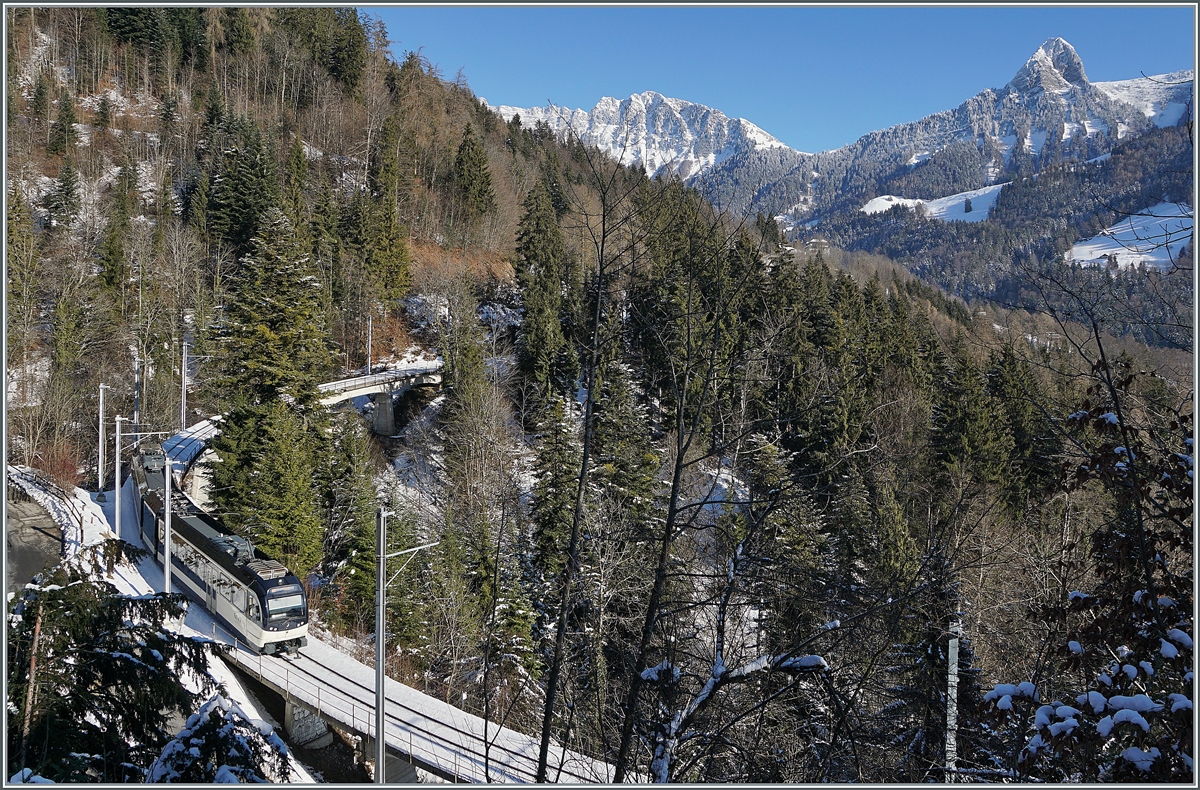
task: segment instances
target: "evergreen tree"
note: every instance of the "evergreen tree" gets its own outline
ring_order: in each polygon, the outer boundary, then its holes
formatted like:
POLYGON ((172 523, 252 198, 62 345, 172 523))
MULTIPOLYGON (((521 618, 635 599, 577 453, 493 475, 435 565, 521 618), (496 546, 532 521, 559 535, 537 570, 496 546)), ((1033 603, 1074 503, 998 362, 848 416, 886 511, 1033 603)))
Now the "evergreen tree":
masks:
POLYGON ((208 239, 209 176, 205 171, 201 170, 197 175, 196 183, 194 189, 190 192, 187 205, 187 223, 201 240, 208 239))
POLYGON ((115 540, 88 549, 21 591, 10 615, 7 649, 8 729, 7 772, 11 777, 25 767, 53 782, 139 782, 168 740, 164 731, 172 711, 193 711, 196 694, 188 689, 198 682, 201 692, 212 690, 207 639, 184 636, 165 626, 166 621, 183 617, 185 604, 183 595, 124 596, 103 576, 119 563, 138 561, 145 552, 115 540))
POLYGON ((29 104, 29 113, 35 128, 48 130, 50 107, 50 85, 43 72, 39 71, 35 81, 34 92, 29 104))
POLYGON ((536 577, 531 581, 539 600, 549 600, 554 588, 553 581, 563 566, 577 490, 576 481, 580 450, 578 436, 570 418, 568 401, 560 396, 551 396, 540 414, 537 427, 540 439, 534 474, 535 480, 531 508, 531 518, 533 525, 533 566, 536 577))
POLYGON ((308 164, 300 138, 297 136, 288 154, 285 173, 283 200, 283 211, 298 233, 305 232, 307 226, 304 195, 308 172, 308 164))
POLYGON ((107 93, 102 94, 98 104, 94 122, 95 127, 101 131, 107 130, 110 126, 112 122, 112 103, 107 93))
POLYGON ((410 277, 411 254, 408 246, 406 230, 399 224, 396 212, 386 202, 370 212, 376 229, 369 246, 366 261, 366 270, 370 280, 372 293, 376 299, 390 309, 398 309, 400 300, 407 294, 410 277))
MULTIPOLYGON (((306 579, 322 558, 324 531, 318 508, 314 481, 315 471, 313 462, 314 450, 312 437, 307 435, 296 412, 281 400, 275 400, 254 411, 256 419, 261 419, 261 442, 254 450, 248 479, 251 489, 244 501, 228 503, 242 508, 241 513, 252 513, 253 523, 244 524, 244 529, 254 536, 257 546, 284 564, 301 579, 306 579)), ((231 415, 231 423, 239 415, 231 415)))
POLYGON ((179 782, 195 784, 287 782, 290 770, 287 746, 273 729, 250 717, 220 689, 196 713, 189 717, 184 728, 168 743, 146 773, 146 783, 179 782))
POLYGON ((71 158, 68 154, 62 164, 56 184, 46 199, 48 209, 51 216, 51 223, 57 226, 69 226, 74 220, 78 213, 80 207, 79 186, 79 178, 71 158))
POLYGON ((561 231, 545 184, 539 181, 526 197, 523 216, 517 231, 517 276, 523 290, 524 314, 518 337, 518 358, 521 369, 537 383, 544 393, 556 385, 561 388, 570 384, 555 376, 567 344, 562 332, 561 301, 566 253, 561 231))
MULTIPOLYGON (((889 658, 888 672, 896 681, 886 692, 893 701, 883 707, 881 727, 897 757, 896 779, 907 783, 945 781, 942 769, 945 763, 948 657, 948 642, 951 624, 960 617, 956 573, 941 546, 936 544, 923 559, 918 579, 918 592, 906 612, 889 658)), ((982 747, 988 738, 988 728, 981 725, 983 697, 969 637, 963 636, 959 641, 958 659, 957 740, 960 767, 974 769, 994 767, 986 759, 987 750, 982 747)))
POLYGON ((334 417, 328 465, 324 505, 326 546, 325 555, 330 576, 337 580, 340 614, 346 622, 353 622, 355 611, 374 596, 376 561, 376 515, 377 503, 370 440, 363 419, 356 414, 341 412, 334 417))
POLYGON ((605 366, 599 382, 599 396, 596 404, 592 453, 594 467, 592 477, 599 489, 612 498, 626 512, 629 522, 641 529, 649 529, 654 507, 654 476, 658 470, 660 460, 651 443, 651 435, 644 408, 638 404, 630 371, 622 363, 612 362, 605 366))
POLYGON ((207 212, 213 237, 230 243, 237 259, 250 250, 250 241, 258 231, 267 212, 279 199, 272 155, 257 126, 248 119, 234 119, 229 122, 229 138, 221 150, 211 182, 207 212))
POLYGON ((468 123, 464 129, 463 136, 453 164, 453 178, 461 201, 470 214, 477 217, 495 209, 495 198, 487 155, 468 123))
POLYGON ((986 380, 973 358, 961 332, 954 341, 943 384, 938 390, 934 406, 931 443, 938 468, 935 472, 939 479, 948 483, 944 491, 950 501, 959 496, 963 484, 998 482, 1007 464, 1012 441, 1005 431, 1004 422, 995 417, 1002 409, 986 392, 986 380))
POLYGON ((209 85, 208 91, 205 101, 204 125, 211 135, 225 120, 225 115, 221 92, 217 81, 213 80, 209 85))
POLYGON ((251 252, 244 258, 231 301, 215 328, 216 351, 220 374, 214 383, 219 395, 234 403, 262 404, 284 395, 293 398, 301 408, 311 409, 317 401, 317 386, 332 367, 325 321, 320 309, 321 286, 309 255, 299 246, 290 222, 278 208, 267 210, 261 232, 251 240, 251 252))
POLYGON ((65 88, 60 94, 58 104, 58 109, 55 121, 51 127, 49 139, 47 145, 47 152, 52 155, 63 154, 73 149, 77 134, 74 127, 77 120, 75 109, 74 96, 65 88))
POLYGON ((1028 362, 1017 355, 1012 345, 1008 343, 998 354, 994 354, 987 372, 987 391, 1003 409, 1007 428, 1012 438, 1009 472, 1005 475, 1004 484, 1014 505, 1021 506, 1030 494, 1048 492, 1058 481, 1058 468, 1056 462, 1060 452, 1059 442, 1052 422, 1040 406, 1045 400, 1045 395, 1028 362))
POLYGON ((225 47, 230 54, 235 57, 253 52, 255 45, 255 39, 246 8, 226 8, 224 13, 226 26, 225 41, 225 47))

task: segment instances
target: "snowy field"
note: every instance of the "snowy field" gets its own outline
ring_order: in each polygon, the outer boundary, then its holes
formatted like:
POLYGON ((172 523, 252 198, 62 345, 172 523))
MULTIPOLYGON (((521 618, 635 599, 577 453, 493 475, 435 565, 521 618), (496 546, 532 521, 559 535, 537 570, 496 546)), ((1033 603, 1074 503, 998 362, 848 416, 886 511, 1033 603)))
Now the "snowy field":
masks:
POLYGON ((923 205, 927 216, 944 222, 955 221, 978 222, 986 219, 1000 191, 1008 182, 960 193, 933 200, 925 200, 905 198, 888 195, 880 196, 871 200, 860 209, 863 213, 871 215, 885 212, 897 205, 902 205, 912 209, 919 205, 923 205), (965 209, 968 198, 972 202, 971 212, 967 213, 965 209))
POLYGON ((1066 258, 1083 264, 1105 265, 1112 255, 1121 269, 1134 267, 1143 262, 1149 267, 1169 269, 1183 249, 1193 242, 1193 212, 1189 206, 1172 203, 1162 203, 1133 216, 1127 217, 1092 238, 1076 243, 1067 254, 1066 258))

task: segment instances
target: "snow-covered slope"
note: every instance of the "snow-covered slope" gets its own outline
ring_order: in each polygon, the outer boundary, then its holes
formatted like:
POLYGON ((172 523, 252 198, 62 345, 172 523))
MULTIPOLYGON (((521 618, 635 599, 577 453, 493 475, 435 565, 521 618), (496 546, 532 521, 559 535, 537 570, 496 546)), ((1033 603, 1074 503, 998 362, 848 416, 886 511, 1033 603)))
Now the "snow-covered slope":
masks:
POLYGON ((931 200, 912 199, 887 195, 876 197, 866 203, 860 210, 867 214, 875 214, 884 212, 897 205, 902 205, 911 209, 919 205, 923 207, 927 217, 949 222, 953 220, 971 222, 978 222, 986 219, 1000 191, 1007 184, 998 184, 931 200), (966 211, 966 201, 971 200, 971 212, 966 211))
POLYGON ((676 174, 685 179, 692 178, 742 151, 788 147, 757 126, 741 118, 730 118, 720 111, 705 106, 647 91, 622 100, 604 96, 590 111, 568 109, 551 104, 541 108, 519 108, 501 105, 495 108, 507 122, 519 114, 523 127, 530 128, 542 121, 562 137, 571 131, 586 144, 596 146, 608 152, 624 164, 641 164, 651 176, 676 174))
POLYGON ((1066 257, 1071 260, 1087 264, 1105 265, 1111 261, 1121 268, 1130 268, 1144 262, 1148 267, 1169 268, 1178 260, 1179 253, 1193 242, 1193 210, 1188 206, 1172 203, 1162 203, 1122 220, 1094 237, 1074 244, 1066 257))
POLYGON ((1116 100, 1124 102, 1137 108, 1159 128, 1176 125, 1187 110, 1193 94, 1193 71, 1187 70, 1121 81, 1097 82, 1092 85, 1116 100))

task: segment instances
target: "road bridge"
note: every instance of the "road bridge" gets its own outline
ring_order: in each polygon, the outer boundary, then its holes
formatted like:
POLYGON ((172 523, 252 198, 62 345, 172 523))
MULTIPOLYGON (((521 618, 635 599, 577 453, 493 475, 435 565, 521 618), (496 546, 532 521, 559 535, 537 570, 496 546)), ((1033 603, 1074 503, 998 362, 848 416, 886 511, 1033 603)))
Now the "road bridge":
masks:
POLYGON ((394 400, 415 386, 433 386, 442 384, 442 360, 431 360, 398 369, 340 380, 319 385, 322 404, 329 405, 363 396, 370 396, 375 407, 372 429, 377 435, 390 436, 395 435, 394 400))

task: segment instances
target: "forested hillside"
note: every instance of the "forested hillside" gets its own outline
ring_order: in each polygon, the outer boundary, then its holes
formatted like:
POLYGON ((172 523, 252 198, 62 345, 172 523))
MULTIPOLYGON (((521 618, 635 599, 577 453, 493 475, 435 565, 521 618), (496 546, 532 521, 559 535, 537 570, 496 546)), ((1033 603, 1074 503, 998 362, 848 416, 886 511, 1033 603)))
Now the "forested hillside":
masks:
MULTIPOLYGON (((773 220, 728 217, 676 180, 651 180, 583 145, 503 120, 417 53, 392 53, 381 23, 347 8, 8 9, 8 462, 38 467, 66 483, 95 484, 98 385, 107 384, 107 414, 139 415, 143 431, 177 431, 184 342, 190 359, 186 422, 223 415, 208 496, 220 517, 307 580, 316 628, 371 657, 376 507, 391 509, 391 551, 428 543, 389 589, 388 672, 397 679, 511 727, 610 761, 621 779, 708 782, 942 782, 952 770, 978 780, 1190 781, 1192 774, 1192 403, 1190 306, 1161 301, 1176 347, 1152 350, 1117 332, 1139 312, 1119 280, 1071 282, 1040 266, 1027 266, 1027 311, 966 303, 922 282, 883 255, 788 247, 773 220), (316 385, 363 369, 369 356, 376 366, 419 354, 443 360, 443 388, 399 403, 400 435, 376 438, 358 413, 323 408, 316 385), (948 706, 948 640, 959 626, 957 698, 948 706), (947 708, 956 706, 957 763, 947 768, 947 708)), ((37 638, 25 620, 10 629, 9 712, 32 722, 9 736, 9 752, 54 779, 89 780, 106 765, 141 766, 152 749, 28 738, 53 717, 24 694, 37 638), (64 757, 67 748, 96 755, 91 774, 64 757)), ((891 246, 915 238, 931 261, 946 265, 935 229, 899 213, 872 220, 897 229, 870 249, 905 257, 891 246)))
MULTIPOLYGON (((1115 271, 1063 262, 1063 255, 1077 241, 1092 237, 1132 215, 1164 202, 1190 206, 1193 183, 1193 145, 1190 126, 1157 128, 1115 146, 1109 155, 1092 162, 1043 162, 1036 173, 1016 167, 987 218, 979 222, 943 222, 903 207, 872 216, 855 209, 826 219, 801 233, 801 237, 818 236, 839 247, 882 254, 904 264, 913 273, 969 300, 988 300, 1029 309, 1038 309, 1041 297, 1028 286, 1031 271, 1052 270, 1054 277, 1084 289, 1111 288, 1127 291, 1140 305, 1134 316, 1111 327, 1115 332, 1135 334, 1144 343, 1190 349, 1190 327, 1172 327, 1174 314, 1190 312, 1194 284, 1191 247, 1165 270, 1140 268, 1115 271)), ((952 187, 931 185, 928 171, 939 172, 950 149, 880 188, 885 193, 916 196, 942 194, 952 187)), ((1150 247, 1157 239, 1145 238, 1139 246, 1150 247)))

